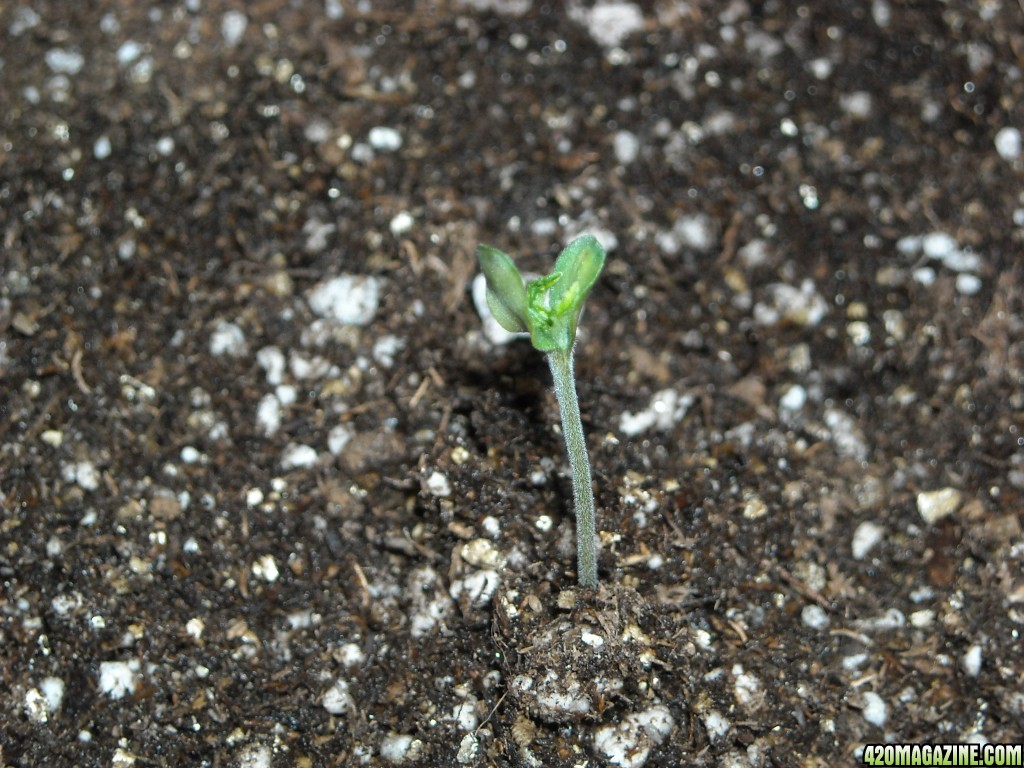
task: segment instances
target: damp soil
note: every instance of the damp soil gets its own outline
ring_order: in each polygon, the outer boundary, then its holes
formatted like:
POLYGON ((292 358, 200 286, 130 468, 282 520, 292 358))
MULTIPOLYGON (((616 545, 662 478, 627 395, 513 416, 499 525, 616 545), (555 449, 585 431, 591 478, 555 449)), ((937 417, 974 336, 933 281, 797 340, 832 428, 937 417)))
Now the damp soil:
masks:
POLYGON ((22 0, 0 6, 0 505, 0 764, 7 766, 740 766, 855 765, 872 742, 1020 742, 1024 737, 1024 264, 1024 157, 1024 9, 1016 2, 871 3, 693 2, 547 4, 539 2, 69 3, 22 0), (477 243, 489 242, 543 273, 563 243, 584 230, 599 235, 610 253, 583 320, 575 359, 600 520, 600 588, 577 589, 571 490, 546 363, 526 342, 488 336, 472 297, 477 243))

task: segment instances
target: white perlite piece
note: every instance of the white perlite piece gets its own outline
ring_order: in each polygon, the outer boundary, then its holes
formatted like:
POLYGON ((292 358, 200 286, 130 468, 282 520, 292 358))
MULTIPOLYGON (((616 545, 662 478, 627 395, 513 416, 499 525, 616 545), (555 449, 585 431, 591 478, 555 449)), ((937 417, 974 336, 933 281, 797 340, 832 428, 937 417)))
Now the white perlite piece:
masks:
POLYGON ((961 491, 951 487, 947 487, 934 491, 922 492, 917 495, 917 507, 921 516, 929 525, 933 525, 942 519, 954 513, 960 506, 962 499, 961 491))
POLYGON ((401 134, 394 128, 386 126, 377 126, 370 130, 368 136, 368 140, 371 147, 376 150, 384 152, 394 152, 401 148, 403 142, 401 134))
POLYGON ((734 695, 737 702, 741 707, 749 712, 754 711, 760 707, 764 700, 765 695, 760 679, 744 670, 742 665, 733 665, 732 672, 734 679, 734 695))
POLYGON ((469 733, 462 738, 456 758, 460 764, 468 764, 474 761, 478 752, 479 746, 477 737, 473 734, 469 733))
MULTIPOLYGON (((135 764, 138 758, 135 754, 129 751, 126 747, 127 740, 122 738, 120 746, 115 749, 111 759, 110 768, 132 768, 135 764)), ((240 768, 249 768, 249 767, 240 763, 240 768)))
POLYGON ((42 724, 48 722, 49 714, 43 694, 37 688, 33 688, 26 692, 23 703, 23 711, 31 723, 42 724))
POLYGON ((638 768, 646 763, 652 748, 665 740, 671 732, 674 725, 674 719, 668 708, 662 705, 656 705, 648 709, 627 715, 619 724, 602 727, 596 730, 594 738, 595 751, 604 756, 611 764, 627 768, 638 768))
POLYGON ((279 430, 282 419, 282 413, 281 404, 278 398, 272 394, 266 394, 259 402, 257 406, 256 417, 256 421, 261 432, 266 436, 272 436, 279 430))
POLYGON ((982 663, 982 647, 978 644, 974 644, 968 650, 961 659, 961 667, 965 673, 970 677, 976 677, 980 674, 982 663))
POLYGON ((210 338, 210 352, 215 356, 223 356, 238 357, 244 355, 248 349, 244 333, 240 327, 233 323, 221 321, 217 324, 210 338))
POLYGON ((334 320, 340 323, 363 326, 372 321, 378 307, 380 289, 379 280, 372 276, 342 275, 317 284, 308 294, 308 302, 311 309, 318 316, 334 320))
POLYGON ((324 694, 321 701, 322 705, 327 712, 333 715, 338 715, 353 711, 355 706, 354 701, 349 691, 349 687, 347 681, 338 679, 334 683, 324 694))
POLYGON ((867 722, 878 727, 884 727, 887 720, 887 706, 884 700, 877 693, 871 692, 867 692, 863 694, 864 705, 862 711, 862 715, 867 722))
POLYGON ((77 51, 59 48, 51 48, 46 53, 44 57, 48 67, 55 73, 59 74, 76 75, 80 72, 84 65, 85 59, 83 55, 77 51))
POLYGON ((426 480, 426 486, 429 493, 434 496, 442 498, 450 496, 452 492, 451 484, 447 477, 442 473, 438 471, 434 471, 426 480))
POLYGON ((460 553, 464 561, 472 565, 483 568, 496 569, 503 565, 504 558, 500 550, 489 540, 482 538, 476 538, 463 545, 460 553))
POLYGON ((398 764, 417 759, 422 751, 422 741, 405 734, 390 734, 382 740, 379 750, 381 758, 393 764, 398 764))
POLYGON ((397 237, 411 230, 415 224, 415 219, 408 211, 401 211, 394 216, 389 223, 389 228, 393 235, 397 237))
POLYGON ((1018 159, 1021 155, 1022 151, 1022 135, 1020 130, 1014 127, 1005 127, 996 133, 994 144, 998 153, 1004 160, 1011 161, 1018 159))
POLYGON ((653 395, 647 408, 637 413, 625 412, 621 415, 619 427, 621 432, 630 437, 634 436, 652 428, 661 431, 667 430, 683 418, 695 400, 694 395, 681 395, 671 388, 657 392, 653 395))
POLYGON ((838 455, 848 457, 860 461, 866 460, 868 453, 868 447, 863 434, 854 417, 836 408, 830 408, 825 411, 824 418, 825 423, 832 435, 832 439, 838 455))
POLYGON ((73 464, 65 465, 62 474, 65 480, 70 482, 74 482, 82 489, 88 491, 94 491, 98 489, 100 481, 100 474, 93 463, 87 460, 78 462, 73 464))
POLYGON ((252 563, 251 570, 254 576, 269 583, 275 582, 279 577, 279 570, 274 557, 270 554, 265 554, 252 563))
POLYGON ((885 533, 885 529, 880 525, 871 521, 865 521, 860 524, 855 531, 851 545, 852 555, 855 560, 863 560, 874 547, 883 537, 885 533))
POLYGON ((443 589, 440 578, 434 570, 428 567, 422 567, 413 571, 408 581, 408 591, 413 600, 413 609, 410 618, 410 632, 413 638, 423 637, 435 631, 453 609, 453 604, 449 596, 443 589))
POLYGON ((613 140, 613 149, 617 162, 622 165, 630 165, 635 161, 639 153, 640 148, 640 144, 639 140, 635 134, 626 130, 620 130, 616 134, 613 140))
POLYGON ((134 693, 136 686, 136 673, 139 668, 139 663, 136 659, 126 662, 101 662, 99 673, 99 686, 101 691, 112 699, 120 699, 127 695, 134 693))
POLYGON ((277 386, 283 382, 284 375, 286 364, 286 359, 284 354, 277 346, 267 346, 260 349, 257 353, 257 361, 261 368, 265 371, 268 384, 272 386, 277 386))
POLYGON ((823 608, 816 604, 808 604, 801 610, 801 619, 804 625, 812 629, 820 631, 826 629, 829 624, 829 619, 823 608))
POLYGON ((281 469, 287 470, 299 468, 304 468, 312 466, 318 461, 318 454, 316 450, 310 446, 302 444, 289 444, 283 453, 280 462, 281 469))
POLYGON ((26 693, 24 701, 24 710, 28 718, 33 722, 41 724, 47 722, 50 714, 54 713, 60 708, 64 695, 65 685, 62 679, 55 677, 48 677, 40 682, 39 688, 32 688, 26 693))
POLYGON ((766 286, 767 301, 759 302, 753 307, 753 317, 756 323, 763 326, 770 326, 784 320, 799 326, 816 327, 829 311, 829 304, 817 291, 813 282, 810 278, 803 280, 799 288, 785 283, 776 283, 766 286))
POLYGON ((557 722, 564 720, 566 715, 586 714, 592 710, 592 701, 577 679, 571 675, 563 680, 557 672, 552 670, 538 681, 528 675, 519 675, 512 680, 512 688, 533 698, 539 716, 546 721, 557 722))
POLYGON ((779 409, 786 411, 795 411, 799 410, 806 404, 808 396, 805 388, 800 385, 791 385, 781 397, 779 401, 779 409))
POLYGON ((246 15, 239 11, 232 10, 224 14, 221 21, 221 31, 222 37, 227 45, 231 47, 237 46, 241 42, 248 25, 248 19, 246 15))
POLYGON ((272 764, 272 751, 268 746, 260 744, 250 744, 245 747, 239 755, 238 764, 239 768, 271 768, 272 764))
POLYGON ((731 728, 731 722, 717 710, 710 710, 702 715, 702 719, 709 738, 714 743, 719 741, 724 738, 731 728))
POLYGON ((493 570, 487 569, 473 572, 464 578, 452 581, 449 590, 450 596, 458 602, 464 595, 472 608, 482 608, 490 602, 500 583, 500 578, 497 572, 493 570))
POLYGON ((610 0, 599 0, 589 9, 574 3, 569 7, 569 15, 572 20, 585 27, 592 38, 602 47, 612 48, 621 44, 624 39, 634 32, 641 31, 644 26, 644 17, 640 7, 633 3, 610 0))
POLYGON ((354 430, 349 426, 345 424, 340 424, 335 426, 329 431, 327 439, 328 449, 332 455, 338 456, 355 435, 354 430))

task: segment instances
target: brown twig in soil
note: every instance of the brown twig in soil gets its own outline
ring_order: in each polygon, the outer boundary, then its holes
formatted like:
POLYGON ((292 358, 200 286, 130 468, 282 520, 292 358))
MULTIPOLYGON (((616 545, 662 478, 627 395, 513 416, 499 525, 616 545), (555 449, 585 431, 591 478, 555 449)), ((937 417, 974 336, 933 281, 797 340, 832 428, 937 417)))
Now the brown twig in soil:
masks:
POLYGON ((359 587, 362 598, 360 602, 364 611, 369 609, 372 601, 372 597, 368 580, 363 570, 358 562, 352 562, 352 569, 359 587))
POLYGON ((81 349, 76 349, 72 356, 71 365, 72 375, 79 389, 85 394, 91 394, 92 390, 85 381, 82 371, 82 358, 83 354, 81 349))
POLYGON ((474 731, 475 736, 485 724, 489 721, 508 695, 508 691, 506 690, 495 704, 486 717, 482 720, 474 731))

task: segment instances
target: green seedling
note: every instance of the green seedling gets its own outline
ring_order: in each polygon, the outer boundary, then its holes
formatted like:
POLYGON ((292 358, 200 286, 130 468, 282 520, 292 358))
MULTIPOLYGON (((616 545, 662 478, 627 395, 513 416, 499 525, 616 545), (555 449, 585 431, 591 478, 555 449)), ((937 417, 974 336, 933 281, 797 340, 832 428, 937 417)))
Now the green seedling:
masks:
POLYGON ((595 236, 583 235, 573 240, 560 254, 550 275, 531 281, 528 285, 509 256, 501 251, 481 244, 476 252, 487 283, 487 303, 495 319, 506 330, 512 333, 529 332, 533 347, 546 354, 553 377, 561 417, 563 433, 572 474, 577 536, 578 580, 581 587, 597 587, 595 508, 590 466, 582 425, 573 372, 573 351, 577 327, 584 301, 604 266, 605 252, 595 236))

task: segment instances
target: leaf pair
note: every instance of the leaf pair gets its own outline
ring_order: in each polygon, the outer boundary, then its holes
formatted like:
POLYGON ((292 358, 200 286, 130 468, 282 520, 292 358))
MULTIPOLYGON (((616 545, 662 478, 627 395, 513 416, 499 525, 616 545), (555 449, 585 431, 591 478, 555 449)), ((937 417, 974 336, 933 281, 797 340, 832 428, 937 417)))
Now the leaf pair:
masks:
POLYGON ((578 321, 585 299, 604 267, 605 251, 593 235, 582 235, 567 245, 560 254, 551 274, 533 281, 527 286, 520 272, 507 254, 490 246, 480 245, 477 250, 478 259, 487 282, 487 303, 495 319, 506 330, 513 333, 529 331, 534 347, 543 352, 557 350, 570 351, 574 343, 578 321))

